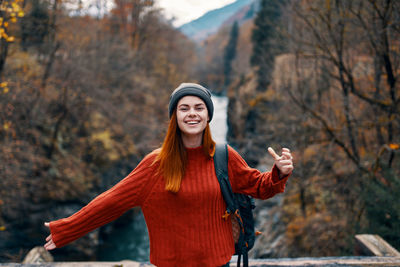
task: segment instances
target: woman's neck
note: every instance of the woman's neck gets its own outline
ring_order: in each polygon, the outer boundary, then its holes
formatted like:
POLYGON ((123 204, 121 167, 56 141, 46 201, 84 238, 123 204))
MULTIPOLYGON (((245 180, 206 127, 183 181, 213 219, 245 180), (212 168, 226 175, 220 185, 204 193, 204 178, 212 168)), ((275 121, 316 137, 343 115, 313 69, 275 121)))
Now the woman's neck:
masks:
POLYGON ((190 136, 182 134, 182 141, 185 147, 188 148, 193 148, 200 147, 202 143, 202 135, 198 135, 190 136))

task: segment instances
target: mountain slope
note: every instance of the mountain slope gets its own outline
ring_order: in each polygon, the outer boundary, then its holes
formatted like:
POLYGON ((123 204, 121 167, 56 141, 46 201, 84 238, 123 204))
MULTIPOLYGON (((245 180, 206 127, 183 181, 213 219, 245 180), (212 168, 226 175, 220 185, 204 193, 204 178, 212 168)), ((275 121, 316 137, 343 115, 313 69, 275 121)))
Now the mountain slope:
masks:
MULTIPOLYGON (((242 10, 253 10, 250 8, 253 3, 257 2, 257 0, 238 0, 234 2, 221 8, 210 11, 205 14, 201 17, 195 20, 185 24, 178 29, 191 39, 199 41, 204 39, 211 34, 215 33, 225 21, 229 20, 230 17, 235 16, 235 14, 242 10)), ((246 14, 243 16, 246 17, 246 14)))

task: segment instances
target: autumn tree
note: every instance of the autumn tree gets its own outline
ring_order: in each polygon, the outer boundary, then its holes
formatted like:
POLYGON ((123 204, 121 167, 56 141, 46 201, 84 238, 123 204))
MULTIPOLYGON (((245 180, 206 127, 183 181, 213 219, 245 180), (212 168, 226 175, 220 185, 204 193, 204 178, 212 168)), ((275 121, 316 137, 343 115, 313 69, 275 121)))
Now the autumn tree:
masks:
MULTIPOLYGON (((394 159, 398 157, 400 120, 399 99, 399 73, 397 64, 399 44, 399 32, 394 23, 399 17, 399 5, 397 1, 292 1, 289 10, 291 20, 288 29, 291 50, 293 57, 289 60, 294 68, 282 75, 283 87, 293 103, 297 105, 308 117, 304 124, 314 128, 315 136, 313 149, 329 156, 333 166, 324 165, 322 170, 331 180, 337 200, 347 212, 345 217, 350 223, 345 223, 349 236, 359 230, 377 231, 393 245, 398 246, 400 232, 394 226, 400 215, 395 204, 386 206, 394 208, 381 208, 377 205, 371 205, 371 201, 379 199, 390 204, 398 195, 398 189, 399 168, 394 159)), ((339 218, 341 211, 332 209, 326 213, 339 218)))
POLYGON ((1 79, 8 52, 9 43, 14 42, 15 38, 10 30, 13 24, 17 22, 19 18, 24 16, 24 13, 21 7, 22 0, 2 0, 0 3, 0 79, 1 79))
POLYGON ((111 12, 113 16, 114 20, 114 26, 113 26, 116 30, 128 35, 130 37, 130 41, 133 48, 137 50, 140 45, 140 39, 144 36, 141 36, 140 31, 140 23, 141 17, 146 10, 154 5, 154 0, 115 0, 115 6, 111 12))

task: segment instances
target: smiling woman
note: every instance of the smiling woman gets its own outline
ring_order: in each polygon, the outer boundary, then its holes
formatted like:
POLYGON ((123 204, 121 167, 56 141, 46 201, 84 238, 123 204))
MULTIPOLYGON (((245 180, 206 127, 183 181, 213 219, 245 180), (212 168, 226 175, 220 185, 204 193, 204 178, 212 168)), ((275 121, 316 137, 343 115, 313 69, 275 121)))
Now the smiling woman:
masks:
POLYGON ((204 87, 200 85, 192 83, 182 83, 179 87, 174 90, 170 97, 169 110, 170 122, 166 136, 160 152, 157 158, 160 162, 159 170, 163 173, 166 183, 165 190, 177 193, 180 188, 182 179, 185 174, 185 169, 187 162, 187 148, 200 148, 210 159, 214 155, 215 143, 212 138, 209 123, 213 116, 214 108, 210 91, 204 87), (179 107, 183 110, 178 111, 179 107))
MULTIPOLYGON (((120 217, 127 210, 135 206, 141 207, 148 229, 150 241, 150 262, 157 266, 225 266, 235 251, 231 220, 223 220, 226 207, 215 172, 213 158, 215 151, 215 143, 212 138, 209 123, 213 117, 214 109, 210 91, 199 84, 183 83, 170 96, 169 110, 170 122, 162 147, 150 153, 142 161, 129 175, 113 187, 96 198, 72 216, 45 224, 50 228, 51 233, 46 239, 45 248, 49 250, 66 245, 89 232, 120 217)), ((291 155, 289 149, 283 149, 282 156, 277 155, 271 148, 270 154, 276 159, 271 172, 262 173, 249 167, 239 154, 228 145, 228 173, 233 192, 251 195, 256 198, 266 199, 284 191, 286 182, 293 168, 291 155)))

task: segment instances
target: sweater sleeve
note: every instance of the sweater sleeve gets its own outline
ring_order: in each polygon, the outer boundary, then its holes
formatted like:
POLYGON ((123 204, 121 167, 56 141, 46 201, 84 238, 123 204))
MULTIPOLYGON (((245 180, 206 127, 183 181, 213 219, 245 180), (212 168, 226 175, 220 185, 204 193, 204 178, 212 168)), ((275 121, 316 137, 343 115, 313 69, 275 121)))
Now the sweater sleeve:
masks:
POLYGON ((228 172, 233 192, 236 193, 246 194, 258 199, 268 199, 279 193, 284 192, 285 185, 290 175, 285 176, 280 179, 279 174, 279 169, 274 165, 271 171, 263 173, 256 169, 249 167, 247 163, 244 160, 232 147, 228 146, 228 172))
POLYGON ((129 209, 135 206, 140 206, 144 201, 151 189, 150 179, 154 177, 154 171, 156 168, 156 164, 152 165, 156 155, 154 152, 146 156, 130 174, 110 189, 99 195, 87 205, 77 212, 69 217, 55 221, 50 222, 50 230, 53 241, 57 247, 61 247, 79 238, 93 230, 116 219, 129 209))

